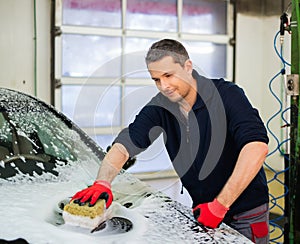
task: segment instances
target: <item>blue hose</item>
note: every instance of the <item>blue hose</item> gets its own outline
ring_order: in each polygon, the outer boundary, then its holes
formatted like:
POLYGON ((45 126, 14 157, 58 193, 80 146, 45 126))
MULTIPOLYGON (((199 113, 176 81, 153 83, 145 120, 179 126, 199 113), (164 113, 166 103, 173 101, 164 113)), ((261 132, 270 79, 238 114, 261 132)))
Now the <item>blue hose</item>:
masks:
MULTIPOLYGON (((270 211, 274 208, 278 208, 282 214, 274 218, 270 219, 269 223, 270 227, 270 233, 272 237, 270 239, 270 243, 283 243, 278 241, 283 237, 284 233, 284 228, 277 222, 284 220, 285 216, 284 215, 285 211, 283 207, 279 205, 278 200, 285 198, 289 191, 288 187, 278 177, 283 174, 290 169, 287 168, 286 169, 278 171, 273 168, 265 161, 264 166, 272 172, 273 176, 269 181, 268 179, 268 184, 274 183, 278 183, 282 185, 284 189, 284 193, 279 196, 275 196, 269 192, 270 200, 270 211)), ((276 153, 278 153, 286 159, 289 160, 281 149, 282 145, 290 141, 290 138, 288 138, 280 142, 280 141, 274 132, 270 128, 270 124, 280 113, 280 119, 284 122, 286 126, 289 126, 289 122, 284 118, 284 114, 290 109, 290 107, 283 109, 283 104, 281 100, 273 90, 272 85, 275 80, 281 75, 285 74, 286 65, 290 66, 290 64, 283 58, 282 53, 282 46, 279 53, 276 45, 277 39, 280 32, 279 30, 274 37, 274 47, 275 51, 281 62, 283 66, 281 70, 270 80, 269 85, 269 89, 271 93, 274 97, 277 102, 279 107, 277 111, 267 120, 266 126, 268 131, 276 142, 277 145, 274 150, 268 153, 267 158, 276 153)))

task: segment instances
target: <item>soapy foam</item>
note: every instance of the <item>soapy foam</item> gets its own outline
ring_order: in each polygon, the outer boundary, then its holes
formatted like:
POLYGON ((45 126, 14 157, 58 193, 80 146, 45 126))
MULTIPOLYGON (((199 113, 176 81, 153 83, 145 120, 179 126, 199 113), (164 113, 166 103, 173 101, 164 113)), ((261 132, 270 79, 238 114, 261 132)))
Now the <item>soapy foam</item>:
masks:
POLYGON ((72 226, 63 223, 58 204, 64 199, 70 198, 72 194, 83 188, 83 181, 77 181, 75 175, 83 173, 78 169, 73 170, 75 181, 59 182, 50 182, 30 184, 19 184, 17 185, 9 183, 1 186, 1 195, 3 196, 0 202, 0 234, 1 238, 9 240, 15 239, 21 237, 25 239, 30 243, 38 244, 51 243, 59 244, 78 243, 98 243, 102 242, 109 243, 117 243, 121 240, 124 243, 209 243, 252 243, 240 235, 235 231, 223 225, 217 230, 211 230, 207 233, 204 232, 191 221, 175 210, 179 208, 188 216, 192 217, 190 210, 171 200, 162 194, 149 191, 150 188, 131 176, 126 174, 122 174, 118 176, 112 185, 113 192, 115 196, 115 200, 112 205, 112 216, 124 217, 132 222, 133 228, 129 231, 125 233, 118 233, 118 231, 112 230, 108 227, 98 232, 90 233, 90 229, 72 226), (123 204, 133 203, 130 209, 124 207, 123 204))

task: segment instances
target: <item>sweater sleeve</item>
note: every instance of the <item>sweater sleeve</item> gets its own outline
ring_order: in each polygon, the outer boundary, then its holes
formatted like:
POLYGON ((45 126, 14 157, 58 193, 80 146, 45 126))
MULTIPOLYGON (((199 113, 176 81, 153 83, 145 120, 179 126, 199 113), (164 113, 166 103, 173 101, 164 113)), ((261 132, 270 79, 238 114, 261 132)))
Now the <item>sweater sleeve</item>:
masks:
POLYGON ((260 117, 257 109, 253 108, 249 101, 244 92, 241 88, 236 85, 229 85, 226 89, 224 103, 227 119, 227 124, 229 131, 233 137, 237 147, 240 151, 247 143, 258 141, 268 143, 269 141, 265 127, 260 117))
POLYGON ((127 150, 130 157, 132 157, 140 153, 148 148, 159 136, 162 132, 161 124, 160 109, 156 106, 148 104, 143 108, 135 118, 135 120, 126 128, 121 131, 116 138, 113 143, 119 143, 123 145, 127 150))

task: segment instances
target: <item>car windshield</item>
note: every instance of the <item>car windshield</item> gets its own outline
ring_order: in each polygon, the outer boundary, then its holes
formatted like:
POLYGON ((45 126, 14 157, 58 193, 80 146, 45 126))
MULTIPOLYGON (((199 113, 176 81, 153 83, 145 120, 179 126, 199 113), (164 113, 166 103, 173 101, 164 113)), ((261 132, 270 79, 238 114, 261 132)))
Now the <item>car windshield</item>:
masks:
POLYGON ((45 104, 31 97, 12 91, 0 89, 1 100, 0 101, 0 178, 13 181, 22 180, 32 181, 38 179, 50 180, 58 179, 60 174, 69 167, 77 163, 81 163, 87 161, 93 161, 99 166, 100 160, 84 142, 81 135, 74 129, 74 125, 63 116, 54 111, 51 111, 51 107, 46 107, 45 104))

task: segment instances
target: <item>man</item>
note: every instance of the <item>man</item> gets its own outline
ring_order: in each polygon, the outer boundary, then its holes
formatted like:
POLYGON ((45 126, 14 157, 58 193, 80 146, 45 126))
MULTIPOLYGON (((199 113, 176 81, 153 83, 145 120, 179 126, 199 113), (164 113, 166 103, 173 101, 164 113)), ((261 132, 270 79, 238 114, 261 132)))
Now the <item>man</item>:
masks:
POLYGON ((268 151, 267 145, 268 141, 267 133, 256 109, 252 107, 242 90, 234 84, 220 79, 211 80, 199 75, 193 68, 192 62, 184 46, 176 40, 164 39, 153 44, 147 53, 146 60, 147 67, 150 74, 160 92, 142 109, 133 122, 118 135, 112 147, 104 158, 98 173, 97 179, 93 185, 75 194, 73 198, 78 202, 84 203, 88 201, 92 206, 100 197, 105 199, 108 208, 113 199, 110 184, 122 167, 128 158, 134 156, 147 148, 163 132, 166 148, 176 171, 180 177, 183 185, 189 193, 193 201, 193 213, 198 222, 208 227, 215 228, 223 221, 257 243, 268 243, 268 190, 265 174, 262 166, 268 151))

